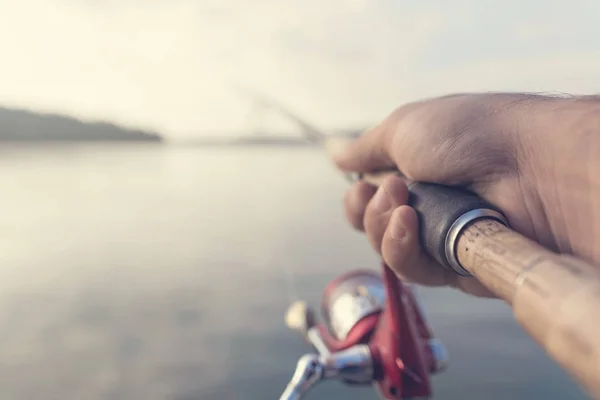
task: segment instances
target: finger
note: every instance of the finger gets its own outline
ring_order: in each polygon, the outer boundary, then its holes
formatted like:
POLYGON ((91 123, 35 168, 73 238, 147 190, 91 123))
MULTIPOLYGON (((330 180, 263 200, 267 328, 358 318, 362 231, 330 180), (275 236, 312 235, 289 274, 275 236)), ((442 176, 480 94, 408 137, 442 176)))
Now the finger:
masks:
POLYGON ((372 247, 379 253, 381 253, 381 242, 393 210, 399 206, 407 203, 408 199, 408 189, 405 182, 399 177, 391 175, 385 178, 383 182, 367 206, 365 212, 363 224, 368 239, 372 247))
POLYGON ((492 298, 499 298, 485 287, 480 281, 473 277, 464 277, 454 274, 448 278, 449 285, 469 294, 479 297, 492 298))
POLYGON ((418 218, 415 210, 408 206, 404 205, 394 209, 382 241, 382 255, 384 260, 397 275, 402 279, 428 286, 442 286, 447 285, 479 297, 487 297, 492 298, 496 297, 475 278, 471 277, 463 277, 458 275, 439 264, 436 260, 423 251, 419 241, 419 231, 418 218))
POLYGON ((393 211, 382 241, 382 255, 384 260, 399 277, 408 281, 430 286, 442 286, 447 284, 444 268, 427 254, 423 252, 419 243, 419 231, 417 215, 414 209, 406 205, 402 205, 393 211))
POLYGON ((356 183, 347 191, 344 199, 346 216, 351 225, 356 229, 362 231, 364 230, 363 223, 366 207, 378 188, 363 181, 360 181, 356 183))
POLYGON ((353 141, 338 142, 337 146, 329 146, 333 160, 342 171, 368 172, 380 169, 389 168, 395 166, 390 152, 391 148, 390 144, 392 136, 388 128, 389 123, 386 121, 371 129, 353 141))

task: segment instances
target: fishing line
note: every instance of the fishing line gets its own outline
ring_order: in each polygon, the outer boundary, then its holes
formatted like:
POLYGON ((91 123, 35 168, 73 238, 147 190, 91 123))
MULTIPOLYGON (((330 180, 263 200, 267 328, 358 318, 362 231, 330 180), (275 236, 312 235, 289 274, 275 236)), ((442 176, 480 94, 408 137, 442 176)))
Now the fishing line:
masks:
MULTIPOLYGON (((325 147, 325 141, 328 135, 287 108, 280 103, 239 83, 234 83, 233 88, 237 91, 253 100, 254 104, 263 110, 268 108, 273 110, 294 123, 299 126, 302 135, 310 142, 318 145, 321 147, 325 147)), ((283 269, 287 295, 291 304, 299 299, 295 275, 292 266, 286 263, 283 269)))
POLYGON ((299 299, 294 271, 290 264, 286 263, 284 269, 283 267, 285 278, 286 284, 286 288, 288 299, 290 304, 293 303, 299 299))

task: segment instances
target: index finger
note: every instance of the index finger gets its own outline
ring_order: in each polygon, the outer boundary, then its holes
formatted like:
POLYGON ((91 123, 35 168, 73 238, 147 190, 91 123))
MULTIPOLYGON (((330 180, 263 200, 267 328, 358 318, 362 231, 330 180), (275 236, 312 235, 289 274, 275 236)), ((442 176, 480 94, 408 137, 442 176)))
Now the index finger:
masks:
POLYGON ((339 140, 329 143, 328 148, 336 165, 343 171, 350 172, 370 172, 395 166, 391 153, 391 145, 392 133, 390 127, 390 120, 389 118, 365 133, 354 140, 339 140))

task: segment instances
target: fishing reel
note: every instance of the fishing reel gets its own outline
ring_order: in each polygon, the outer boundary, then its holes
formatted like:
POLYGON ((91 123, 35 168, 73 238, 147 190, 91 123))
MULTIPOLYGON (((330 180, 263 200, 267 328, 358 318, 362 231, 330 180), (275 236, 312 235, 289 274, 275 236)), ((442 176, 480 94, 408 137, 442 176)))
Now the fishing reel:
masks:
POLYGON ((354 271, 336 278, 326 286, 322 303, 323 323, 317 323, 314 313, 303 301, 295 302, 289 308, 285 317, 287 326, 300 334, 318 352, 302 356, 298 362, 295 373, 279 400, 301 399, 315 384, 323 380, 336 379, 350 385, 374 385, 382 399, 405 399, 429 397, 431 393, 430 375, 445 370, 448 364, 448 355, 442 343, 434 337, 413 287, 399 280, 389 267, 384 264, 382 275, 367 271, 354 271))

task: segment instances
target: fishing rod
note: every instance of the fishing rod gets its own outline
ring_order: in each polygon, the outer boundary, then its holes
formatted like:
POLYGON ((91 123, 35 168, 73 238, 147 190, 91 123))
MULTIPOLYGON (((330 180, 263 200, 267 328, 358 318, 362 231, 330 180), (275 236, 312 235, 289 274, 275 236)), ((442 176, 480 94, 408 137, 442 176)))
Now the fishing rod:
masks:
MULTIPOLYGON (((367 270, 354 270, 337 277, 325 286, 322 304, 323 322, 318 323, 313 310, 303 301, 292 302, 285 315, 286 326, 301 336, 317 352, 304 355, 297 363, 296 370, 279 400, 294 400, 302 398, 312 387, 323 380, 336 379, 350 385, 374 386, 382 399, 426 398, 432 395, 430 375, 444 371, 448 366, 448 354, 442 342, 435 337, 417 294, 416 287, 400 280, 387 265, 382 262, 380 274, 367 270)), ((274 109, 299 125, 308 141, 324 147, 328 147, 329 137, 320 130, 276 102, 244 88, 243 92, 259 104, 274 109)))
MULTIPOLYGON (((511 229, 501 210, 486 202, 473 193, 459 188, 430 183, 414 182, 409 185, 409 204, 418 213, 420 229, 420 241, 422 248, 444 267, 461 276, 470 276, 477 279, 494 294, 511 306, 516 320, 522 327, 546 352, 553 359, 581 384, 592 397, 600 399, 600 325, 597 318, 600 314, 600 273, 597 268, 573 256, 555 253, 511 229)), ((354 176, 378 187, 389 174, 401 174, 396 169, 354 176)), ((346 140, 330 139, 324 135, 321 140, 327 150, 348 144, 346 140)), ((384 275, 389 268, 384 267, 384 275)), ((267 97, 261 96, 263 102, 267 97)))

